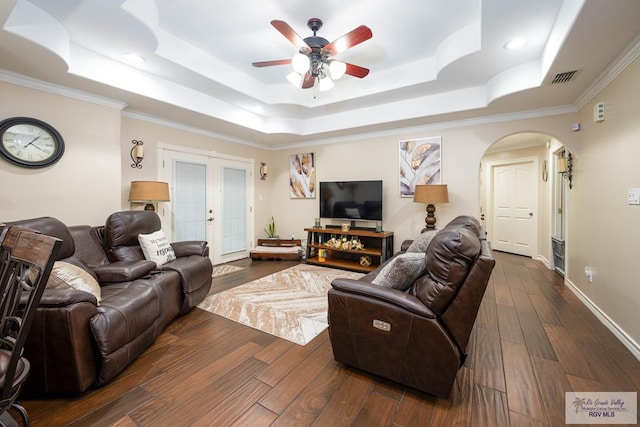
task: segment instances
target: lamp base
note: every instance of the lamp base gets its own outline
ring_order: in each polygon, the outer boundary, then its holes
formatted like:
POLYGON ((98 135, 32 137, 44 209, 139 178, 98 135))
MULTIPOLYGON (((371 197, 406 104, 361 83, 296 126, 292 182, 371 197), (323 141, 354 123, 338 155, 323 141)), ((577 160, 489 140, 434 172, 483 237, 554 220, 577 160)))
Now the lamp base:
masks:
POLYGON ((155 207, 154 207, 153 203, 147 203, 145 206, 144 210, 147 211, 155 211, 155 207))
POLYGON ((420 232, 423 233, 427 231, 434 230, 436 229, 436 226, 435 208, 434 204, 428 204, 426 208, 425 228, 420 232))

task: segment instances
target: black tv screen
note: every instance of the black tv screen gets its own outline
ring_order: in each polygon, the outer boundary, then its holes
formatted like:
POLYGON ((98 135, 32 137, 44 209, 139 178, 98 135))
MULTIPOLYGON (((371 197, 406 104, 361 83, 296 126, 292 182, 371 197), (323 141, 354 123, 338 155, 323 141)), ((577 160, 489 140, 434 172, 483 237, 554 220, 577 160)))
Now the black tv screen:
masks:
POLYGON ((320 217, 332 219, 369 220, 382 221, 382 180, 373 180, 371 181, 350 181, 328 182, 320 182, 319 189, 320 217))

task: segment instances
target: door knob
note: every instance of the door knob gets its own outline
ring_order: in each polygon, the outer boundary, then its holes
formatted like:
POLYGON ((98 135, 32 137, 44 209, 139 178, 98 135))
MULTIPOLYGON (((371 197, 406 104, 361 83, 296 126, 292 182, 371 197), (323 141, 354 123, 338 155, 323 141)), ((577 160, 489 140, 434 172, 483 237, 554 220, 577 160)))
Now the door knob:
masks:
POLYGON ((214 220, 214 218, 212 217, 210 217, 206 220, 210 222, 214 220))
POLYGON ((529 212, 529 216, 532 217, 533 217, 533 212, 529 212))

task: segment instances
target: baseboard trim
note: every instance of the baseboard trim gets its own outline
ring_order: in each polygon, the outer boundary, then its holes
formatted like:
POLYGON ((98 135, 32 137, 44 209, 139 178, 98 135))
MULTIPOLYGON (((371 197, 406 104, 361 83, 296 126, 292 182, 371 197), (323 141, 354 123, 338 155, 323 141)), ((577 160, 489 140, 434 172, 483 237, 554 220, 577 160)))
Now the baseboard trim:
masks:
POLYGON ((550 264, 552 263, 544 256, 539 254, 540 255, 533 256, 532 259, 535 260, 542 262, 548 269, 552 269, 554 267, 550 264))
POLYGON ((565 284, 581 301, 601 322, 606 327, 610 330, 619 341, 640 361, 640 345, 636 342, 607 315, 595 304, 574 284, 569 280, 565 278, 565 284))

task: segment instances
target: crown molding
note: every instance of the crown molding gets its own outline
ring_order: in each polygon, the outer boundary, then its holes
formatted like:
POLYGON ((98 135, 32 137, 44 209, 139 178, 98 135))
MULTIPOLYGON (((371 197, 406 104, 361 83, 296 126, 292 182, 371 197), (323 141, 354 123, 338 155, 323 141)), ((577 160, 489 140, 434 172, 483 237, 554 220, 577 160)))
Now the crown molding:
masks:
POLYGON ((152 123, 172 128, 206 136, 224 140, 230 142, 268 150, 270 147, 266 145, 257 143, 239 138, 224 134, 207 130, 173 121, 161 118, 134 110, 123 110, 122 115, 127 117, 152 123))
POLYGON ((324 145, 363 139, 370 139, 379 137, 392 136, 396 137, 410 133, 426 133, 438 130, 482 125, 512 121, 575 113, 578 111, 574 105, 564 105, 555 107, 533 110, 522 111, 513 113, 483 116, 466 119, 438 122, 432 124, 398 128, 382 131, 354 134, 354 135, 308 141, 302 143, 282 145, 275 147, 267 147, 267 149, 276 150, 295 148, 317 145, 324 145))
POLYGON ((128 105, 123 102, 82 91, 47 82, 2 69, 0 72, 0 81, 50 93, 103 106, 116 109, 121 111, 128 105))
MULTIPOLYGON (((133 110, 126 110, 127 104, 116 100, 42 81, 5 70, 0 70, 0 81, 27 87, 120 110, 122 115, 127 117, 227 141, 252 147, 272 151, 318 145, 325 145, 364 139, 391 136, 398 136, 410 133, 425 133, 437 130, 481 125, 573 113, 578 111, 574 105, 567 105, 549 108, 495 115, 483 116, 473 118, 441 122, 425 125, 397 128, 381 131, 367 132, 344 136, 312 140, 296 143, 273 146, 262 144, 220 133, 215 132, 169 120, 133 110)), ((640 53, 640 41, 637 45, 635 57, 640 53)))
POLYGON ((582 109, 592 100, 610 83, 640 56, 640 34, 638 34, 616 58, 594 81, 578 98, 575 103, 578 110, 582 109))

